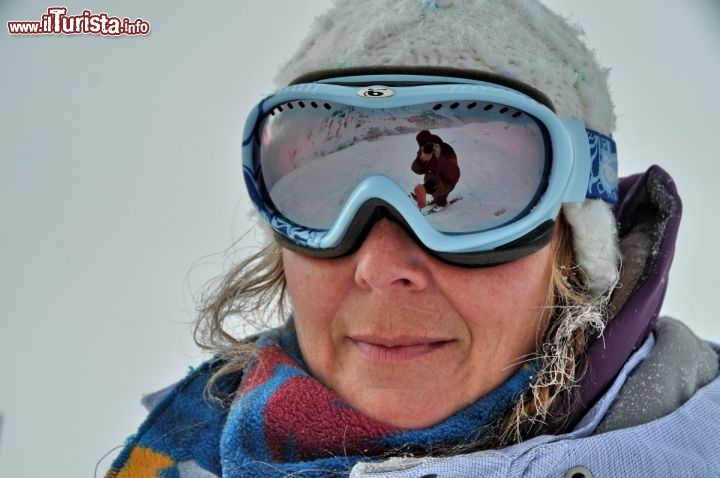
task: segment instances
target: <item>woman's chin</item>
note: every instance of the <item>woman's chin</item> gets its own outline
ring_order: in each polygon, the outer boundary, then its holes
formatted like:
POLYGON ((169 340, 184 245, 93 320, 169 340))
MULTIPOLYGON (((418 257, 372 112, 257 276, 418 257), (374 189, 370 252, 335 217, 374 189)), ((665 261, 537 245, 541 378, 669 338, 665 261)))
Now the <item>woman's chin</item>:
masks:
POLYGON ((468 405, 466 403, 454 402, 439 392, 409 390, 385 390, 359 395, 356 400, 349 401, 352 406, 368 417, 391 426, 404 429, 420 429, 430 427, 442 422, 468 405))

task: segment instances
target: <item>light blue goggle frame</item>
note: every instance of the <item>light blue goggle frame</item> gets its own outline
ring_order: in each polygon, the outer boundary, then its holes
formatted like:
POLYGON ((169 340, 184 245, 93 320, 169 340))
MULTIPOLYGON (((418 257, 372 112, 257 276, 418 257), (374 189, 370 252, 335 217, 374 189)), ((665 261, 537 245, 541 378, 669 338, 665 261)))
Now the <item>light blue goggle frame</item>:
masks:
POLYGON ((600 199, 612 204, 616 203, 618 196, 616 145, 611 138, 585 128, 581 121, 558 117, 551 109, 526 95, 507 87, 486 82, 450 77, 411 75, 364 75, 324 79, 317 82, 290 86, 280 90, 260 101, 249 114, 244 128, 242 148, 244 177, 249 195, 258 212, 281 238, 308 252, 337 249, 346 238, 347 232, 360 209, 369 202, 389 204, 399 214, 420 242, 431 251, 446 255, 491 251, 517 241, 543 224, 556 219, 563 203, 581 202, 587 198, 600 199), (362 180, 348 197, 330 229, 312 229, 292 222, 279 213, 263 195, 262 174, 260 163, 255 154, 260 125, 267 114, 278 106, 295 100, 337 103, 365 108, 393 108, 430 102, 476 100, 506 105, 531 115, 545 126, 550 139, 552 156, 547 188, 530 212, 514 221, 494 229, 460 234, 445 233, 437 230, 429 223, 405 191, 391 179, 382 175, 372 175, 362 180), (393 92, 393 96, 363 97, 358 93, 364 86, 408 84, 412 86, 388 86, 393 92))

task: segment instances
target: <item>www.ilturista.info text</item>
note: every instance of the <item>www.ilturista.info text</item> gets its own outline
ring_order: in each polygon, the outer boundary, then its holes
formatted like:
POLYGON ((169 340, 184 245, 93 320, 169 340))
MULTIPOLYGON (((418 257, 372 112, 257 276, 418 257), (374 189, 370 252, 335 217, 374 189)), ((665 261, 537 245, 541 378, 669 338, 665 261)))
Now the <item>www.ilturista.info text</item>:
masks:
POLYGON ((133 20, 111 16, 105 13, 94 14, 89 10, 84 10, 80 15, 67 15, 67 7, 50 7, 42 16, 40 21, 7 21, 9 34, 23 35, 56 34, 89 34, 115 36, 122 35, 147 35, 150 31, 150 23, 140 18, 133 20))

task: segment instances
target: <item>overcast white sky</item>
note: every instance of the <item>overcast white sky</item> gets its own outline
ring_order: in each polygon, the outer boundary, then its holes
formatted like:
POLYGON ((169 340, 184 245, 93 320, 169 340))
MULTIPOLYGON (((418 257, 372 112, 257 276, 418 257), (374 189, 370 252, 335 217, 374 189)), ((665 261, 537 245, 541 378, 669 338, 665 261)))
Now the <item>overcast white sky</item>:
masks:
MULTIPOLYGON (((148 20, 153 31, 148 37, 50 36, 10 36, 4 28, 7 20, 38 20, 51 4, 37 1, 6 0, 0 4, 0 229, 0 367, 0 412, 3 417, 0 441, 0 476, 11 478, 45 476, 68 477, 92 476, 96 462, 137 428, 145 413, 137 402, 141 394, 174 382, 202 358, 191 339, 189 324, 194 316, 194 296, 205 281, 224 270, 224 250, 246 231, 248 206, 240 168, 240 133, 248 108, 269 91, 276 66, 291 54, 315 15, 327 8, 328 0, 268 0, 248 2, 167 2, 72 0, 63 4, 75 15, 85 10, 148 20)), ((664 312, 685 320, 701 335, 720 342, 716 303, 720 262, 715 242, 720 233, 715 204, 720 165, 716 148, 720 94, 720 9, 716 0, 607 0, 603 1, 547 0, 547 4, 583 25, 602 62, 613 69, 611 79, 619 118, 617 134, 621 175, 637 172, 656 162, 673 173, 685 203, 685 213, 664 312)))

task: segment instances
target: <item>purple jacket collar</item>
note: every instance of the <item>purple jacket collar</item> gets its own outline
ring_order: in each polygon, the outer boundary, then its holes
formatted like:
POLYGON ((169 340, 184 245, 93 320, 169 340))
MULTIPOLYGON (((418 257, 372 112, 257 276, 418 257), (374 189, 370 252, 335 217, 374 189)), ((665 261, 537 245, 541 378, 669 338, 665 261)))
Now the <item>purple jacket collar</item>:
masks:
POLYGON ((603 336, 593 341, 589 347, 587 357, 588 369, 581 382, 581 395, 565 428, 571 428, 607 389, 632 353, 642 344, 652 330, 659 313, 666 291, 668 276, 674 254, 682 207, 674 182, 667 172, 657 166, 652 166, 647 172, 622 179, 620 183, 620 199, 616 209, 620 243, 631 234, 639 233, 646 234, 650 240, 650 250, 638 277, 631 278, 629 286, 635 284, 629 297, 621 304, 615 304, 617 312, 605 329, 603 336))

